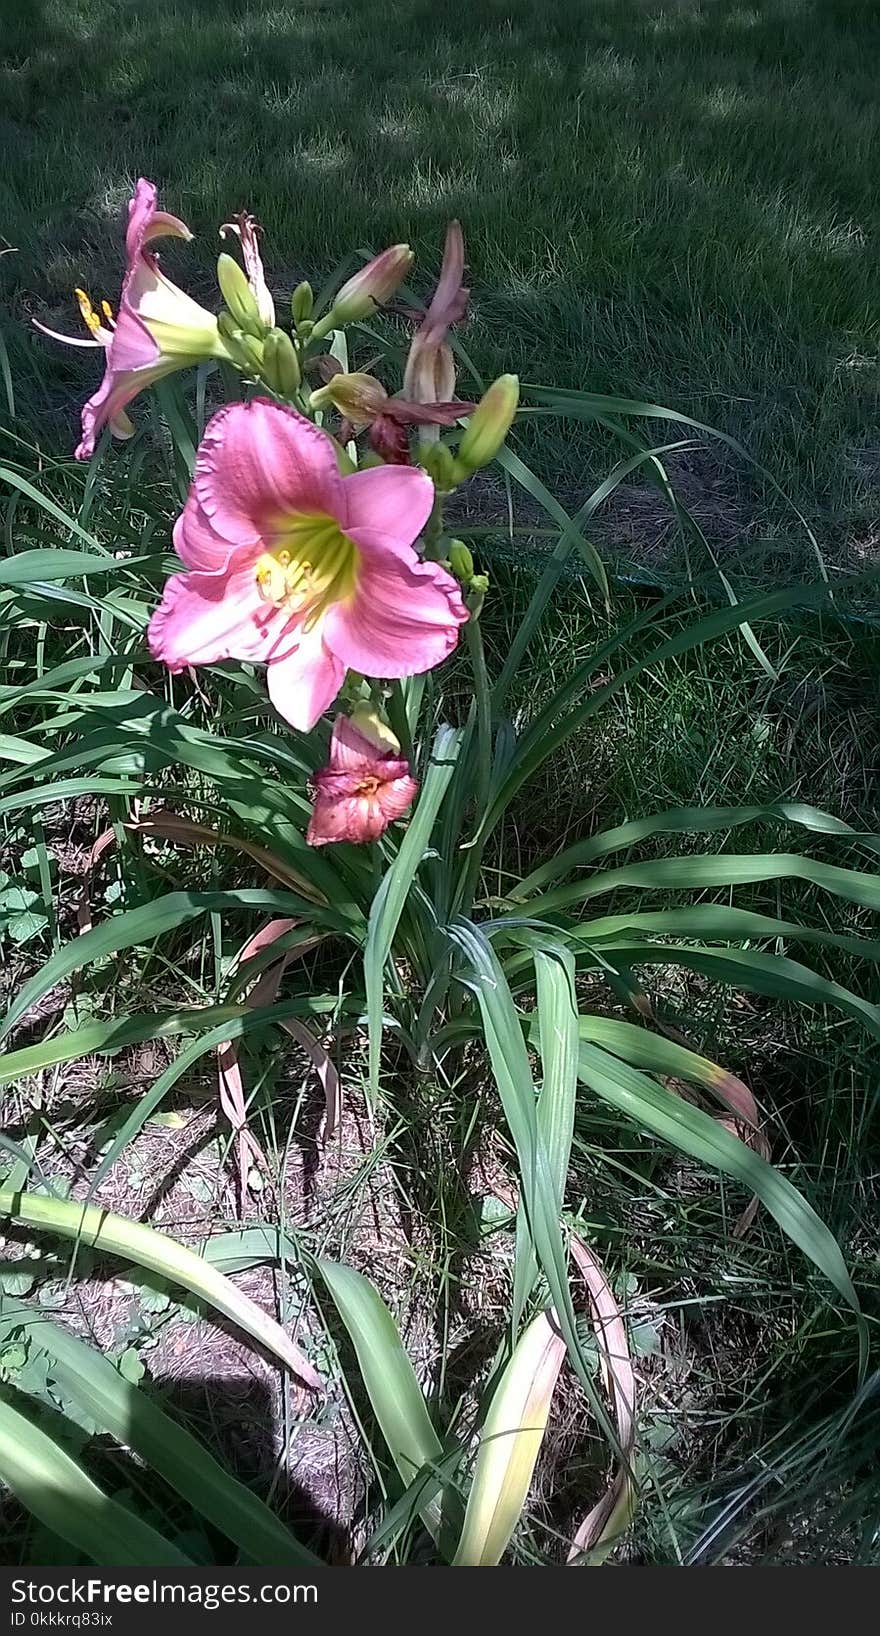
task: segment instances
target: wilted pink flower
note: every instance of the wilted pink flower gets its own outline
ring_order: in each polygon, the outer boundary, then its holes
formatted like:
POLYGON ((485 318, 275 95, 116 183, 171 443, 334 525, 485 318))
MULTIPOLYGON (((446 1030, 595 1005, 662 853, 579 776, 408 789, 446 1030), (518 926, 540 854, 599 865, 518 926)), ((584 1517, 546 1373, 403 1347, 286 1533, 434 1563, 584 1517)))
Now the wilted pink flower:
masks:
MULTIPOLYGON (((450 325, 463 319, 467 311, 469 290, 463 287, 464 257, 463 238, 459 221, 451 221, 447 229, 440 278, 433 298, 411 344, 404 375, 404 396, 421 404, 440 404, 452 399, 455 390, 456 376, 454 358, 446 338, 450 325)), ((427 427, 420 435, 429 440, 440 435, 431 427, 427 427)))
POLYGON ((227 406, 212 418, 199 448, 191 491, 174 531, 174 546, 189 572, 171 577, 148 629, 151 654, 174 671, 231 657, 268 664, 268 692, 277 709, 296 729, 309 730, 337 695, 348 668, 371 677, 398 678, 430 670, 452 652, 467 614, 456 581, 435 562, 421 562, 412 546, 433 507, 431 479, 415 468, 381 466, 342 477, 331 438, 293 410, 259 399, 227 406))
POLYGON ((244 265, 250 286, 257 303, 260 318, 267 327, 272 328, 275 323, 275 311, 273 299, 266 283, 258 236, 260 230, 255 219, 250 213, 240 212, 232 221, 221 226, 220 235, 225 238, 228 231, 239 237, 244 265))
POLYGON ((471 414, 477 405, 463 401, 420 403, 396 396, 392 398, 376 377, 364 372, 346 373, 338 370, 330 374, 326 385, 312 393, 311 404, 318 409, 330 402, 354 429, 370 426, 369 440, 372 447, 384 460, 408 465, 410 459, 409 442, 405 429, 411 425, 455 425, 458 420, 471 414))
POLYGON ((408 761, 400 755, 398 743, 387 730, 378 743, 376 734, 370 732, 369 712, 355 712, 354 720, 339 714, 334 722, 328 766, 315 775, 313 812, 306 839, 312 847, 343 841, 362 843, 376 840, 390 824, 406 812, 418 791, 418 783, 411 775, 408 761))
POLYGON ((141 178, 130 201, 126 243, 127 264, 116 321, 108 302, 101 302, 102 321, 84 291, 76 291, 81 312, 92 338, 88 340, 64 336, 37 324, 43 332, 70 345, 103 347, 106 355, 105 372, 101 385, 82 410, 82 438, 75 452, 78 459, 88 459, 105 424, 119 437, 131 437, 133 428, 124 408, 145 387, 170 372, 212 356, 227 357, 214 317, 161 274, 157 257, 145 246, 162 235, 190 240, 193 236, 182 221, 158 209, 156 185, 141 178))

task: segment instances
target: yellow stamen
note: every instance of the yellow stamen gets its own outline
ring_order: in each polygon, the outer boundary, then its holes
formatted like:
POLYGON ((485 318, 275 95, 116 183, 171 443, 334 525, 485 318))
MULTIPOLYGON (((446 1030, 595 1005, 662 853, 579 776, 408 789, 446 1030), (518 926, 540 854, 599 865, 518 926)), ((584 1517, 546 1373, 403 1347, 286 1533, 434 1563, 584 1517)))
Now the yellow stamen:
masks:
POLYGON ((355 592, 360 561, 357 550, 335 520, 327 515, 298 513, 279 516, 273 533, 271 548, 260 555, 255 566, 255 578, 261 599, 304 619, 304 630, 311 630, 333 603, 346 600, 355 592))
POLYGON ((108 322, 112 324, 114 316, 112 307, 105 298, 101 302, 101 308, 104 315, 108 322))
POLYGON ((80 288, 75 288, 75 294, 83 320, 93 334, 101 328, 100 318, 94 310, 90 299, 86 292, 80 288))

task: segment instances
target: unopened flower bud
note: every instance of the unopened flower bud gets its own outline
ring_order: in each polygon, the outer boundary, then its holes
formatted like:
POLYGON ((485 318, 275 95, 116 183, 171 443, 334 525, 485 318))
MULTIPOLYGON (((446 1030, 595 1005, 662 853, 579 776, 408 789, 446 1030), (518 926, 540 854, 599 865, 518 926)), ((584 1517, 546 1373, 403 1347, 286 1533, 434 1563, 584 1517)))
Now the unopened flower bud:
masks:
POLYGON ((303 323, 311 317, 313 305, 313 292, 310 283, 304 280, 294 290, 291 297, 291 313, 294 324, 299 329, 303 323))
POLYGON ((400 750, 400 743, 388 724, 379 713, 374 706, 365 702, 360 702, 351 710, 349 719, 361 734, 379 751, 384 754, 398 754, 400 750))
POLYGON ((488 388, 470 418, 457 450, 457 460, 468 472, 473 472, 489 464, 498 454, 512 425, 518 405, 519 383, 517 375, 508 374, 500 377, 488 388))
POLYGON ((245 372, 261 374, 264 362, 264 352, 263 343, 251 335, 247 334, 237 325, 229 312, 221 312, 217 320, 219 332, 233 363, 245 372))
POLYGON ((282 397, 290 397, 298 390, 301 380, 299 361, 291 339, 285 332, 274 327, 266 337, 264 343, 263 377, 272 390, 282 397))
POLYGON ((398 244, 387 249, 372 260, 344 284, 337 294, 330 312, 318 327, 322 331, 370 316, 378 307, 388 301, 411 267, 414 257, 408 245, 398 244))
POLYGON ((456 462, 449 448, 444 443, 439 442, 423 445, 418 452, 418 462, 432 479, 437 489, 442 492, 450 492, 456 485, 459 480, 456 470, 456 462))
POLYGON ((267 327, 260 315, 257 298, 244 272, 236 260, 225 253, 220 254, 217 265, 217 274, 222 296, 229 313, 237 326, 247 333, 259 338, 265 335, 267 327))
POLYGON ((474 562, 471 550, 460 540, 456 539, 451 542, 448 555, 450 569, 454 577, 466 588, 474 577, 474 562))

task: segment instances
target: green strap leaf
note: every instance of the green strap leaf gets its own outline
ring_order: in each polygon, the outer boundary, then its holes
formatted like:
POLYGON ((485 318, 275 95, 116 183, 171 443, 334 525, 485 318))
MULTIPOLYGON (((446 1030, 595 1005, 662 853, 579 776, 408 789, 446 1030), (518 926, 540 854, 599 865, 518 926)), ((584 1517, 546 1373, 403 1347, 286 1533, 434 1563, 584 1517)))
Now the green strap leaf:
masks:
POLYGON ((537 916, 545 916, 566 907, 618 889, 638 888, 674 890, 678 889, 727 887, 780 879, 800 879, 820 887, 832 894, 875 911, 880 910, 880 874, 845 869, 797 854, 774 853, 738 855, 722 853, 711 856, 695 855, 654 859, 601 872, 584 880, 571 882, 530 901, 529 912, 537 916))
POLYGON ((299 1378, 313 1390, 322 1390, 323 1382, 279 1324, 232 1284, 222 1273, 175 1240, 151 1228, 95 1206, 2 1188, 0 1192, 0 1214, 41 1229, 132 1261, 185 1288, 223 1314, 281 1360, 299 1378))
POLYGON ((7 1402, 0 1400, 0 1476, 23 1505, 45 1526, 100 1566, 191 1568, 194 1562, 163 1536, 119 1502, 109 1497, 55 1440, 7 1402))
POLYGON ((880 853, 880 837, 856 832, 847 824, 833 815, 800 803, 780 801, 765 805, 730 807, 701 807, 669 809, 638 820, 633 820, 575 843, 528 875, 510 895, 512 901, 521 901, 551 882, 562 878, 573 870, 611 852, 635 846, 657 834, 676 833, 716 833, 758 822, 780 822, 796 824, 816 833, 842 836, 880 853))
POLYGON ((225 1470, 185 1427, 171 1418, 151 1399, 146 1390, 125 1380, 109 1359, 40 1312, 0 1296, 0 1337, 6 1339, 20 1331, 53 1360, 53 1376, 72 1399, 121 1444, 134 1450, 199 1514, 207 1519, 255 1563, 299 1567, 321 1566, 320 1559, 298 1542, 265 1503, 225 1470))
POLYGON ((860 1314, 859 1302, 837 1241, 799 1191, 771 1165, 708 1114, 678 1098, 642 1072, 606 1052, 597 1045, 582 1042, 579 1053, 579 1076, 597 1095, 670 1145, 733 1177, 758 1196, 792 1241, 819 1268, 854 1312, 860 1314))
POLYGON ((364 955, 369 1061, 369 1094, 373 1102, 378 1098, 383 1014, 383 992, 385 964, 412 885, 429 843, 436 819, 450 782, 462 742, 462 732, 445 726, 439 729, 432 748, 430 761, 415 811, 395 859, 385 875, 371 905, 364 955))

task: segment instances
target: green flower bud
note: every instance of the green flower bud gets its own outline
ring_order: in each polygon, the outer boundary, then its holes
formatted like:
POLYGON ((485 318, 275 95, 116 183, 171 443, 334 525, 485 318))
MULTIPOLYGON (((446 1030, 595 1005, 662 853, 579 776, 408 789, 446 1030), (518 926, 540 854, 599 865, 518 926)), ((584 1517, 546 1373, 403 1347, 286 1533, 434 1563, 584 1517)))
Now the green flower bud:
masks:
POLYGON ((461 540, 456 539, 451 542, 448 557, 451 573, 464 586, 468 586, 474 575, 474 560, 471 552, 461 540))
POLYGON ((518 405, 519 389, 518 376, 509 374, 500 377, 490 386, 472 414, 457 450, 457 461, 471 473, 489 464, 498 454, 512 425, 518 405))
POLYGON ((291 297, 291 312, 294 325, 299 329, 311 316, 314 298, 311 286, 305 279, 296 287, 291 297))
POLYGON ((449 492, 455 487, 459 479, 456 470, 456 462, 449 448, 441 442, 437 442, 421 445, 418 451, 417 458, 422 467, 432 479, 437 489, 442 492, 449 492))
POLYGON ((263 376, 273 391, 284 397, 290 397, 298 390, 301 380, 301 373, 297 354, 289 335, 277 328, 273 328, 265 338, 263 376))
POLYGON ((218 318, 218 330, 225 344, 231 360, 238 368, 248 373, 262 374, 264 359, 264 350, 263 343, 245 332, 236 324, 230 313, 222 311, 218 318))
POLYGON ((477 620, 480 616, 489 587, 489 579, 485 574, 473 576, 467 589, 464 600, 472 620, 477 620))
POLYGON ((224 302, 235 323, 248 334, 261 338, 266 334, 267 327, 260 315, 257 299, 242 268, 231 256, 221 252, 217 265, 217 276, 224 302))

